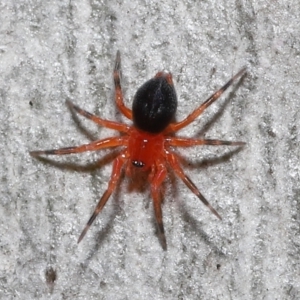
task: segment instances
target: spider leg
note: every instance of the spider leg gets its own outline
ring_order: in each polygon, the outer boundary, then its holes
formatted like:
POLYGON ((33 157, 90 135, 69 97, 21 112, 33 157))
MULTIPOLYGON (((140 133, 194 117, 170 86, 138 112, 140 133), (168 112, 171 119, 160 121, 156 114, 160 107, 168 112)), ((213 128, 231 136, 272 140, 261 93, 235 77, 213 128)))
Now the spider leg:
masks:
POLYGON ((108 187, 99 201, 93 213, 82 232, 80 236, 79 235, 78 244, 82 240, 90 227, 97 216, 101 211, 105 205, 112 193, 115 189, 121 174, 122 168, 127 159, 126 155, 126 151, 123 151, 115 160, 113 165, 112 174, 109 182, 108 187))
POLYGON ((166 139, 166 143, 168 146, 187 147, 199 145, 215 145, 220 146, 218 145, 238 146, 243 146, 247 143, 243 142, 237 141, 227 141, 211 139, 201 139, 185 138, 175 137, 171 137, 166 139))
POLYGON ((116 130, 122 132, 128 132, 130 128, 128 125, 112 121, 106 120, 103 119, 84 110, 79 107, 71 102, 72 101, 67 100, 66 102, 69 107, 81 115, 89 119, 99 125, 104 127, 116 130))
POLYGON ((233 82, 244 74, 246 70, 246 67, 242 69, 227 82, 227 83, 211 96, 202 104, 190 114, 183 120, 182 121, 170 124, 166 129, 164 133, 165 133, 175 132, 185 127, 195 120, 204 110, 218 99, 228 88, 233 82))
POLYGON ((167 248, 167 245, 164 230, 162 215, 161 202, 160 187, 165 178, 166 178, 167 172, 166 168, 163 163, 159 163, 161 164, 158 164, 156 173, 153 176, 151 182, 151 193, 153 200, 154 210, 157 223, 158 227, 159 237, 161 244, 164 250, 168 249, 167 248))
POLYGON ((94 141, 88 144, 80 145, 82 146, 69 147, 58 149, 47 150, 33 151, 29 152, 31 156, 36 157, 42 155, 62 155, 76 153, 80 153, 90 151, 96 151, 102 149, 113 147, 121 146, 125 146, 127 143, 127 138, 126 136, 122 136, 120 137, 113 137, 100 140, 94 141))
POLYGON ((115 99, 117 106, 121 113, 129 119, 132 120, 132 111, 128 108, 125 105, 123 101, 123 95, 120 81, 121 75, 121 59, 120 52, 118 49, 116 56, 116 58, 114 70, 113 74, 115 87, 115 99))
POLYGON ((175 173, 186 185, 206 206, 210 209, 213 214, 221 220, 222 219, 220 215, 217 212, 210 204, 200 192, 198 189, 188 176, 184 174, 184 173, 178 161, 178 160, 177 156, 173 153, 169 152, 167 156, 168 161, 170 165, 173 169, 175 173))

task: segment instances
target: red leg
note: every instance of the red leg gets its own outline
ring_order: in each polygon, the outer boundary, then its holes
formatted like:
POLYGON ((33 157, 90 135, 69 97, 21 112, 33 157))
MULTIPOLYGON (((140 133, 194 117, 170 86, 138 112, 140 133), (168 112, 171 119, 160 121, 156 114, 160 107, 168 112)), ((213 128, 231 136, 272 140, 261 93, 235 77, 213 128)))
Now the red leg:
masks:
POLYGON ((163 248, 165 251, 167 247, 162 217, 161 202, 160 187, 162 183, 166 177, 167 173, 167 171, 163 163, 159 163, 157 166, 157 170, 152 179, 151 186, 151 192, 153 200, 154 210, 157 223, 158 226, 159 238, 161 242, 163 248))
POLYGON ((171 137, 166 139, 166 145, 168 146, 187 147, 199 145, 219 145, 238 146, 242 146, 246 144, 245 142, 233 141, 226 141, 210 139, 202 139, 204 140, 199 139, 174 137, 171 137))
POLYGON ((123 101, 123 95, 121 87, 120 79, 121 75, 121 60, 120 51, 117 51, 116 59, 115 64, 113 75, 114 76, 115 90, 115 99, 117 106, 121 113, 129 119, 132 120, 132 111, 128 108, 125 105, 123 101))
POLYGON ((91 217, 87 223, 78 240, 78 244, 82 240, 88 230, 97 216, 101 211, 105 205, 113 191, 114 191, 119 180, 122 168, 127 159, 127 157, 123 157, 126 153, 124 150, 116 159, 114 162, 112 172, 111 178, 109 182, 107 190, 105 192, 99 201, 91 217))
POLYGON ((107 148, 121 146, 126 146, 127 144, 127 138, 128 137, 125 136, 121 137, 114 137, 95 141, 88 144, 83 145, 74 147, 69 147, 58 149, 48 150, 32 151, 31 150, 30 155, 36 157, 36 156, 45 155, 62 155, 76 153, 80 153, 90 151, 94 151, 107 148))
POLYGON ((211 96, 201 105, 183 120, 179 122, 170 124, 166 129, 164 133, 176 132, 177 131, 185 127, 195 120, 205 109, 213 103, 222 95, 224 91, 226 91, 229 86, 238 78, 244 74, 247 68, 243 68, 234 76, 220 89, 211 96))
POLYGON ((173 169, 175 173, 186 185, 205 205, 209 208, 214 215, 220 219, 221 219, 221 217, 217 212, 210 204, 200 192, 198 189, 188 176, 185 175, 178 161, 178 159, 175 154, 170 152, 167 157, 168 161, 170 165, 173 169))
POLYGON ((67 100, 66 102, 69 107, 74 110, 81 115, 91 120, 97 124, 104 127, 120 131, 121 132, 128 132, 130 128, 128 125, 112 121, 102 119, 99 117, 88 112, 73 104, 71 101, 67 100))

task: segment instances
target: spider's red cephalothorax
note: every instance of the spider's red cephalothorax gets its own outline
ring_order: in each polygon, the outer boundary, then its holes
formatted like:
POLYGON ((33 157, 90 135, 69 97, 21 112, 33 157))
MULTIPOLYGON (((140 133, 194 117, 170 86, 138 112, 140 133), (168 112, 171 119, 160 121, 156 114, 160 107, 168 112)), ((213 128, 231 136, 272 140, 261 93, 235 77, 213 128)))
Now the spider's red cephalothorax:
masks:
POLYGON ((185 127, 195 120, 205 109, 219 98, 222 94, 234 81, 245 73, 245 67, 234 76, 221 88, 183 120, 179 122, 173 122, 177 107, 177 98, 170 73, 161 72, 141 86, 135 94, 132 111, 124 105, 120 79, 121 60, 119 50, 117 53, 114 71, 115 95, 115 100, 118 108, 124 116, 133 121, 133 126, 102 119, 80 108, 69 101, 67 103, 71 109, 101 126, 119 131, 122 135, 95 141, 84 145, 53 150, 35 151, 30 152, 31 156, 50 155, 60 155, 98 150, 113 147, 123 147, 114 161, 110 180, 107 189, 102 196, 86 226, 78 239, 78 243, 82 240, 91 225, 104 206, 117 185, 123 168, 127 175, 131 175, 133 170, 148 171, 155 214, 162 248, 166 249, 166 241, 162 218, 160 187, 167 175, 167 167, 171 168, 174 172, 199 199, 221 220, 220 216, 199 191, 195 185, 183 171, 177 154, 173 151, 173 147, 187 147, 199 145, 218 145, 241 146, 245 144, 244 142, 236 142, 206 139, 187 138, 174 136, 174 133, 185 127))

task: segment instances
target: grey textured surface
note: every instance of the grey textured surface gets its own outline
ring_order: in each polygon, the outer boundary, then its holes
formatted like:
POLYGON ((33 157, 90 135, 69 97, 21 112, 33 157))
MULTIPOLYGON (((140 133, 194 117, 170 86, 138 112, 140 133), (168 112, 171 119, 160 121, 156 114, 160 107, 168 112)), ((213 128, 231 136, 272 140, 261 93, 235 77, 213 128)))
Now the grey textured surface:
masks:
POLYGON ((299 299, 300 287, 300 203, 299 131, 300 125, 299 72, 300 68, 299 1, 123 1, 3 1, 0 5, 0 154, 1 168, 0 221, 0 299, 299 299), (76 241, 109 179, 111 163, 97 170, 97 160, 108 155, 108 151, 64 157, 51 157, 50 161, 40 161, 29 157, 28 150, 76 145, 88 142, 91 138, 108 136, 115 133, 97 127, 82 118, 73 119, 64 102, 68 97, 82 107, 106 118, 122 120, 113 103, 112 69, 117 48, 122 52, 123 84, 129 106, 135 89, 161 69, 172 70, 179 99, 178 120, 186 115, 219 87, 244 65, 248 67, 247 76, 193 124, 182 131, 182 135, 195 136, 201 134, 213 138, 247 141, 247 146, 240 151, 227 147, 212 148, 204 147, 181 151, 193 166, 186 165, 185 170, 224 219, 220 222, 177 180, 167 181, 163 209, 168 248, 167 252, 162 250, 157 238, 149 189, 129 191, 126 179, 111 199, 81 244, 77 245, 76 241), (56 280, 51 284, 51 270, 56 271, 56 280))

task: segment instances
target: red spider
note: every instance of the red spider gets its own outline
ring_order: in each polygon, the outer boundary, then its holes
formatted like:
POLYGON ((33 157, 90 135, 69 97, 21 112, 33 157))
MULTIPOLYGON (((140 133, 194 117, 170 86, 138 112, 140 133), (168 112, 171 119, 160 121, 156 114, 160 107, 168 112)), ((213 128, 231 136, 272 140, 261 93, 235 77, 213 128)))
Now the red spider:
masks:
POLYGON ((180 165, 178 155, 173 151, 173 147, 189 147, 199 145, 219 145, 242 146, 246 143, 206 139, 197 139, 173 136, 173 134, 193 122, 205 109, 219 98, 222 94, 234 81, 245 73, 245 67, 234 76, 221 88, 183 120, 179 122, 173 122, 177 107, 177 99, 171 73, 159 72, 151 79, 141 86, 137 91, 133 101, 132 111, 124 105, 120 80, 121 58, 118 50, 114 69, 115 99, 118 108, 124 116, 133 121, 132 126, 117 122, 102 119, 80 108, 69 101, 66 102, 73 110, 101 126, 119 131, 121 135, 91 142, 84 145, 53 150, 35 151, 30 152, 31 156, 50 155, 60 155, 93 151, 119 146, 123 147, 114 161, 110 180, 107 189, 102 196, 79 238, 78 243, 82 240, 91 225, 106 203, 112 193, 115 189, 123 169, 128 176, 132 175, 134 170, 148 171, 155 214, 158 226, 159 237, 163 248, 166 249, 166 241, 162 217, 160 188, 167 175, 167 167, 173 170, 176 174, 185 184, 211 211, 214 215, 221 219, 221 217, 200 192, 189 177, 185 175, 180 165))

